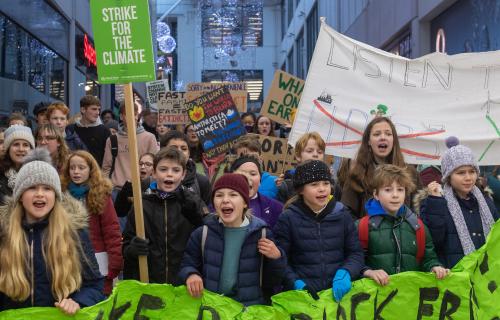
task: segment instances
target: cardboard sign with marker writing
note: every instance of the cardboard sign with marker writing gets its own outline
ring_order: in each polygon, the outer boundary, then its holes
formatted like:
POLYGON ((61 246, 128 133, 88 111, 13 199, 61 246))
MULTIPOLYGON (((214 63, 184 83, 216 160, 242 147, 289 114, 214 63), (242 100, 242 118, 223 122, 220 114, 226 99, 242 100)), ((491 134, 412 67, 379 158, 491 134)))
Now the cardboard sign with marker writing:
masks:
POLYGON ((287 139, 281 138, 258 135, 261 146, 261 156, 263 160, 264 170, 273 175, 279 175, 285 171, 294 168, 297 162, 294 159, 294 148, 288 145, 287 139), (285 161, 285 167, 283 171, 283 164, 285 161))
POLYGON ((186 101, 185 92, 173 92, 168 92, 160 93, 158 103, 158 125, 169 124, 184 124, 189 123, 189 119, 185 105, 186 101))
POLYGON ((169 83, 168 79, 163 79, 161 80, 154 81, 148 82, 146 82, 146 97, 151 109, 156 110, 158 110, 158 105, 159 95, 169 91, 169 83))
POLYGON ((222 82, 216 83, 204 82, 202 83, 189 83, 187 86, 186 98, 189 101, 193 100, 209 92, 222 87, 223 86, 227 87, 237 108, 238 112, 242 113, 247 111, 247 88, 245 82, 237 82, 233 83, 229 82, 222 82))

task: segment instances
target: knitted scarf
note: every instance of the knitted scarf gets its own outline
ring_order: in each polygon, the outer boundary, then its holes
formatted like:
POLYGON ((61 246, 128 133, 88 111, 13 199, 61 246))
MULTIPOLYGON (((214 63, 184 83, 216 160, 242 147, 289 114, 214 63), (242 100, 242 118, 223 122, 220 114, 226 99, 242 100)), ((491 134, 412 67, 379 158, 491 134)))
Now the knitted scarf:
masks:
POLYGON ((82 184, 78 185, 72 182, 68 185, 68 189, 71 195, 75 198, 79 200, 81 200, 85 198, 89 190, 89 186, 86 184, 82 184))
MULTIPOLYGON (((467 255, 475 251, 476 249, 472 240, 460 206, 451 186, 447 183, 444 187, 444 197, 447 201, 447 205, 453 220, 455 226, 465 255, 467 255)), ((483 231, 485 238, 486 238, 490 231, 491 226, 494 224, 494 220, 484 197, 480 190, 475 185, 472 190, 472 193, 478 202, 483 231)))
POLYGON ((18 173, 19 172, 12 168, 9 168, 5 173, 5 175, 8 179, 8 187, 13 190, 16 182, 16 178, 18 173))

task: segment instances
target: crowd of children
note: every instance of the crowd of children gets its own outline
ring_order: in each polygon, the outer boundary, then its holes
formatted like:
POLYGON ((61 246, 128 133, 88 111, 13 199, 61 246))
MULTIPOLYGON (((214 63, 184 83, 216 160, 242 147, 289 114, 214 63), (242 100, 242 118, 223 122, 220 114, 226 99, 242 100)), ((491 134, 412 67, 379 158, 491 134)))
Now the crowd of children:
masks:
MULTIPOLYGON (((244 113, 241 118, 248 133, 234 142, 231 154, 208 158, 203 150, 192 125, 175 129, 165 126, 156 127, 151 110, 142 113, 144 126, 138 109, 134 110, 137 124, 145 238, 137 237, 130 179, 130 167, 124 106, 120 110, 121 123, 114 134, 99 119, 100 102, 92 96, 81 100, 81 118, 69 125, 69 108, 62 103, 38 106, 37 112, 46 112, 46 118, 41 117, 34 135, 21 116, 13 115, 11 125, 3 132, 0 159, 0 310, 33 306, 54 306, 69 314, 100 301, 110 294, 117 279, 139 279, 138 257, 146 255, 150 282, 184 285, 191 296, 200 297, 205 289, 230 297, 246 305, 270 303, 270 295, 286 290, 308 290, 314 297, 318 291, 332 288, 332 299, 339 301, 350 291, 352 281, 364 277, 372 279, 379 285, 388 285, 391 275, 407 271, 433 272, 437 279, 443 279, 461 258, 482 246, 499 215, 492 198, 485 190, 484 182, 496 183, 495 167, 481 183, 481 171, 471 150, 454 138, 447 139, 448 150, 442 155, 441 167, 433 167, 442 177, 429 179, 424 187, 418 169, 404 161, 395 127, 390 118, 377 116, 366 127, 356 156, 353 160, 344 159, 339 171, 335 173, 325 159, 325 140, 316 132, 305 133, 296 143, 294 153, 297 167, 277 177, 264 171, 259 140, 253 133, 276 136, 274 124, 268 117, 244 113)), ((107 112, 104 120, 112 124, 114 114, 107 112)))

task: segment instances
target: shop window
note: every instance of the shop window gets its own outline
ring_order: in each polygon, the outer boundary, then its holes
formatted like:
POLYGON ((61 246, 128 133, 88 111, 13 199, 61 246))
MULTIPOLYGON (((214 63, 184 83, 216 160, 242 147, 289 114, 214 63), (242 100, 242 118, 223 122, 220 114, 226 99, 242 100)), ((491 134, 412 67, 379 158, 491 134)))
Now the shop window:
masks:
POLYGON ((386 51, 388 51, 396 55, 403 56, 401 57, 411 58, 412 51, 411 50, 411 32, 407 32, 403 34, 403 35, 399 37, 388 46, 387 47, 386 51))

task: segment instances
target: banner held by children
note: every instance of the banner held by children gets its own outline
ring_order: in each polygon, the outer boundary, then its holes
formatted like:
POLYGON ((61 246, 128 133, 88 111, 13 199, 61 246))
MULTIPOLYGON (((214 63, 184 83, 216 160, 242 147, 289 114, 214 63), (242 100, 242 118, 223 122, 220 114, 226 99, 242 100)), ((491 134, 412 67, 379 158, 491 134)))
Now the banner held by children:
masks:
POLYGON ((261 114, 266 116, 274 121, 285 125, 288 124, 292 124, 297 110, 302 92, 304 88, 304 80, 293 76, 281 70, 276 70, 273 81, 269 92, 261 108, 261 114))
POLYGON ((497 222, 492 229, 484 246, 462 259, 447 277, 438 281, 434 273, 406 272, 391 276, 389 284, 385 286, 377 285, 372 279, 354 280, 352 290, 338 303, 333 302, 331 289, 318 292, 319 299, 315 301, 308 292, 303 290, 283 292, 272 297, 273 306, 256 305, 245 308, 239 303, 221 295, 205 291, 200 299, 190 297, 185 286, 176 287, 166 284, 145 284, 130 280, 120 282, 108 299, 94 306, 83 308, 74 316, 64 315, 59 309, 42 307, 10 310, 0 312, 0 320, 21 319, 31 320, 54 319, 98 320, 105 319, 134 319, 138 318, 179 320, 202 319, 205 315, 211 319, 229 320, 236 319, 244 320, 257 319, 281 320, 296 319, 384 319, 494 319, 500 315, 500 305, 497 303, 500 293, 497 287, 500 282, 500 226, 497 222))
POLYGON ((186 98, 185 92, 176 92, 170 91, 168 92, 160 93, 158 103, 158 125, 169 124, 184 124, 189 123, 189 119, 186 108, 186 98))
POLYGON ((294 159, 294 148, 288 145, 288 141, 287 139, 268 136, 258 135, 261 148, 261 155, 263 162, 264 167, 264 171, 266 171, 272 175, 280 175, 284 171, 292 169, 296 166, 296 162, 294 159), (287 163, 283 164, 284 160, 287 163))
POLYGON ((190 119, 199 138, 205 152, 209 158, 225 153, 229 150, 234 141, 240 136, 246 133, 231 95, 227 87, 223 86, 200 97, 192 101, 186 102, 186 108, 190 119))
POLYGON ((438 164, 442 153, 446 150, 445 139, 450 136, 457 136, 461 143, 471 148, 482 165, 500 165, 500 126, 500 70, 498 66, 500 51, 461 54, 450 56, 439 53, 430 54, 413 60, 398 56, 351 39, 335 31, 323 21, 289 140, 292 145, 306 132, 318 131, 327 143, 326 153, 353 159, 360 144, 363 131, 375 114, 388 116, 395 124, 406 162, 414 164, 438 164))
POLYGON ((170 91, 169 87, 169 83, 168 79, 163 79, 161 80, 146 82, 146 92, 147 100, 151 109, 155 111, 159 110, 157 104, 159 99, 160 94, 166 94, 164 93, 170 91))
POLYGON ((207 82, 201 83, 188 83, 187 86, 186 98, 188 102, 189 101, 193 100, 205 94, 221 87, 226 86, 229 90, 233 100, 237 108, 240 113, 246 112, 247 108, 247 87, 245 82, 219 82, 215 83, 207 82))

